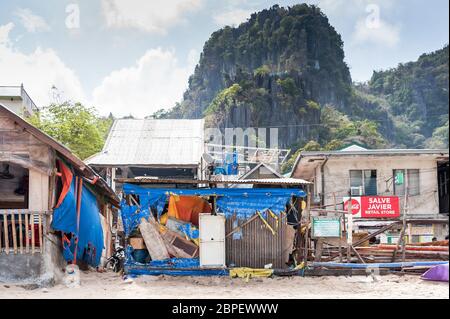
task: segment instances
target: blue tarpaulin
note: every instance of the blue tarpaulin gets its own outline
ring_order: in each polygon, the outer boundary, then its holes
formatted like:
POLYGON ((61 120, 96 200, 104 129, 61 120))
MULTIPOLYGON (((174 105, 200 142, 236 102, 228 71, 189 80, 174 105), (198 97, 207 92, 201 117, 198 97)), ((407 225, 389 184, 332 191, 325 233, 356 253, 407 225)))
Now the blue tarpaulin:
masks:
POLYGON ((55 208, 53 216, 52 228, 67 234, 71 234, 71 240, 64 243, 64 249, 63 253, 64 257, 67 261, 73 261, 75 250, 75 240, 78 239, 77 252, 77 260, 82 260, 95 267, 99 265, 104 245, 103 236, 103 232, 96 197, 87 187, 83 186, 82 190, 80 216, 79 221, 79 227, 77 227, 77 218, 75 188, 75 179, 73 179, 69 190, 59 207, 55 208))
MULTIPOLYGON (((129 184, 125 184, 122 189, 126 195, 132 194, 138 195, 142 210, 149 208, 155 208, 159 217, 162 213, 163 209, 171 194, 189 196, 217 196, 216 204, 218 213, 223 213, 226 217, 230 217, 235 214, 239 218, 246 219, 254 215, 256 211, 264 212, 271 209, 276 215, 285 210, 286 205, 292 196, 305 197, 306 195, 304 191, 299 189, 281 189, 267 188, 245 189, 222 189, 218 188, 212 189, 161 189, 145 188, 140 186, 129 184)), ((125 220, 128 216, 123 216, 124 211, 122 211, 122 216, 125 220)), ((122 207, 127 205, 123 203, 122 207)), ((128 215, 129 211, 125 210, 128 215)))
POLYGON ((183 276, 224 276, 228 275, 228 271, 225 269, 200 269, 199 258, 173 258, 165 260, 161 260, 151 261, 146 264, 142 264, 135 261, 132 257, 133 248, 129 247, 126 251, 125 268, 125 272, 129 275, 133 276, 144 275, 160 275, 183 276))

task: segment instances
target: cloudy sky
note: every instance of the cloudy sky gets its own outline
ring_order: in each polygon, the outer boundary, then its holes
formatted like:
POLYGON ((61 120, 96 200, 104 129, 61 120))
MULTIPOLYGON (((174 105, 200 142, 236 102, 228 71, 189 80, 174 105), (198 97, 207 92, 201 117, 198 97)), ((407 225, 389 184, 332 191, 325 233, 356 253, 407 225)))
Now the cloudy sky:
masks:
MULTIPOLYGON (((59 98, 83 102, 98 109, 101 114, 112 112, 118 116, 132 114, 139 117, 148 115, 161 108, 169 108, 180 100, 199 57, 204 43, 214 31, 225 25, 237 25, 247 19, 251 13, 277 4, 287 6, 302 2, 286 0, 275 1, 265 0, 47 0, 38 1, 28 0, 6 1, 0 0, 0 85, 19 85, 23 83, 31 96, 40 107, 54 101, 56 95, 51 86, 57 86, 59 98)), ((342 36, 345 43, 346 62, 350 65, 353 81, 367 81, 374 70, 395 67, 398 63, 414 60, 423 53, 439 49, 449 42, 449 0, 310 0, 305 2, 318 4, 329 18, 331 23, 342 36)))

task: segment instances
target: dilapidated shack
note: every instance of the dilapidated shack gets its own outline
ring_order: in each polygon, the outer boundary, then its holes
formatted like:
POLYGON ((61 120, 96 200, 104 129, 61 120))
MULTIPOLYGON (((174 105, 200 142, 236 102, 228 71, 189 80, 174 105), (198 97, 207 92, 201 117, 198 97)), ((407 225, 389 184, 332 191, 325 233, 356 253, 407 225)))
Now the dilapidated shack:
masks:
POLYGON ((270 269, 284 269, 298 262, 298 247, 300 243, 300 231, 299 227, 302 210, 305 206, 307 181, 290 179, 289 183, 277 184, 277 180, 266 180, 236 181, 236 183, 258 185, 258 188, 219 188, 220 181, 168 180, 145 178, 118 180, 124 183, 121 212, 126 238, 126 272, 130 274, 193 274, 198 275, 227 274, 229 270, 237 268, 270 269), (146 240, 146 232, 154 232, 150 236, 154 240, 146 240), (155 228, 147 228, 141 226, 148 223, 155 228), (171 188, 160 188, 164 184, 172 186, 171 188), (161 236, 162 241, 154 239, 161 236))
POLYGON ((94 266, 101 264, 101 259, 112 253, 112 237, 111 228, 114 218, 113 205, 118 205, 119 201, 112 189, 93 170, 61 144, 32 125, 5 106, 0 104, 0 281, 13 281, 50 282, 58 279, 58 272, 66 262, 85 262, 94 266))

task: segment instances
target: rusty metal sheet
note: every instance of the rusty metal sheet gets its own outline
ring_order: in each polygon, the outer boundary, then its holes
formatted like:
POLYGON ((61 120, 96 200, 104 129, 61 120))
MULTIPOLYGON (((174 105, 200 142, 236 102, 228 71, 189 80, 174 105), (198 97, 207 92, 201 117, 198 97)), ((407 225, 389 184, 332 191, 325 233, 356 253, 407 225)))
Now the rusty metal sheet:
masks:
MULTIPOLYGON (((226 237, 226 262, 228 267, 239 267, 262 268, 268 264, 272 264, 274 268, 280 269, 287 268, 286 264, 293 244, 288 242, 292 236, 292 232, 289 228, 285 214, 279 219, 277 228, 277 221, 273 218, 264 214, 263 215, 268 223, 276 233, 273 235, 269 228, 263 222, 259 217, 241 229, 240 240, 239 235, 226 237)), ((226 234, 230 233, 236 226, 245 223, 245 220, 238 220, 234 217, 226 219, 226 234)))

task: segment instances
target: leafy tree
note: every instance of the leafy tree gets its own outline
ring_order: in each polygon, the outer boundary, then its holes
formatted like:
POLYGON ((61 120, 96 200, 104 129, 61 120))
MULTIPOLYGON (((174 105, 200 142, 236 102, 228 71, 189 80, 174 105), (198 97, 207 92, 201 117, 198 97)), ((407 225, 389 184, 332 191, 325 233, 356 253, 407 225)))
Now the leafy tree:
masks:
POLYGON ((99 117, 94 108, 88 108, 79 103, 65 102, 61 104, 52 104, 42 109, 29 118, 29 122, 68 147, 71 151, 82 159, 85 159, 101 150, 107 135, 114 119, 112 115, 106 118, 99 117))

